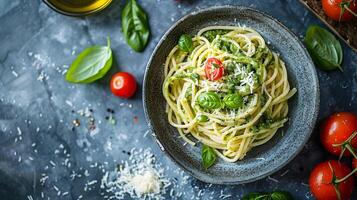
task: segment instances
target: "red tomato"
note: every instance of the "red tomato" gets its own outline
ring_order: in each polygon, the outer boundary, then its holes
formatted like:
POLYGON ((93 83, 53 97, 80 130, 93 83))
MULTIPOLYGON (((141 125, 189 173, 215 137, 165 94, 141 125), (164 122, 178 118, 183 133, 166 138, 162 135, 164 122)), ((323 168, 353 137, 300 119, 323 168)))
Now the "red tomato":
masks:
POLYGON ((119 72, 115 74, 114 74, 111 79, 110 86, 112 93, 117 96, 124 98, 129 98, 133 96, 137 88, 137 84, 134 76, 129 73, 125 72, 119 72))
MULTIPOLYGON (((353 169, 357 169, 357 160, 355 157, 352 161, 352 167, 353 169)), ((356 171, 355 176, 357 176, 357 172, 356 171)))
MULTIPOLYGON (((344 142, 352 135, 354 131, 357 131, 357 117, 355 114, 347 112, 339 112, 341 113, 336 113, 330 116, 323 124, 321 128, 320 137, 322 143, 325 149, 329 152, 335 155, 340 155, 342 150, 341 146, 336 147, 332 146, 335 144, 339 144, 344 142)), ((354 137, 351 142, 351 147, 357 148, 357 137, 354 137)), ((343 156, 350 156, 350 152, 346 149, 343 156)))
POLYGON ((353 14, 349 11, 346 9, 345 8, 342 15, 340 19, 342 8, 345 4, 352 12, 357 13, 357 2, 354 0, 322 0, 322 7, 326 15, 332 19, 336 21, 346 21, 350 20, 353 16, 353 14))
POLYGON ((224 67, 221 61, 215 58, 208 58, 206 62, 205 69, 206 78, 212 81, 215 80, 219 80, 224 74, 224 67))
MULTIPOLYGON (((310 175, 309 181, 310 189, 312 193, 317 200, 339 200, 336 192, 334 186, 333 180, 334 174, 337 179, 341 179, 348 175, 351 171, 349 167, 335 160, 324 162, 317 165, 313 170, 310 175)), ((352 193, 354 185, 354 178, 351 176, 342 182, 336 185, 341 196, 341 200, 348 200, 352 193)))

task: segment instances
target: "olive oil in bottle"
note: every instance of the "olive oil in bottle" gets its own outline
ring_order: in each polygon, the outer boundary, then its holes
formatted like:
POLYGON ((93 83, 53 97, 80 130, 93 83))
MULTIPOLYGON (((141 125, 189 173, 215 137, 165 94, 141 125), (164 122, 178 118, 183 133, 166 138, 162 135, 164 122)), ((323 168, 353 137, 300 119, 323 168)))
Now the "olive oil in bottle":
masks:
POLYGON ((109 5, 112 1, 113 0, 43 0, 46 4, 56 11, 63 14, 67 15, 76 16, 82 16, 94 13, 99 11, 103 9, 109 5))

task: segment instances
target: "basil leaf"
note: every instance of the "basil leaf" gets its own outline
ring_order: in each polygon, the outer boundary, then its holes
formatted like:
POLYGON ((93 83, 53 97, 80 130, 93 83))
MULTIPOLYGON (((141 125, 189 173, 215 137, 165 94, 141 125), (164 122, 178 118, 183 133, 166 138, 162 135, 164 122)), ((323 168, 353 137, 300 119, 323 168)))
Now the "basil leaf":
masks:
POLYGON ((126 39, 127 42, 131 48, 138 52, 142 51, 146 46, 150 35, 149 26, 147 16, 144 10, 137 4, 136 0, 128 0, 128 1, 122 12, 122 30, 126 39))
POLYGON ((242 99, 241 95, 237 94, 230 94, 226 95, 223 99, 223 103, 224 101, 225 107, 226 107, 230 109, 237 109, 241 107, 242 107, 243 103, 243 99, 242 99))
POLYGON ((200 122, 208 122, 209 120, 208 116, 204 115, 201 115, 197 116, 197 121, 200 122))
POLYGON ((272 192, 271 195, 270 194, 272 200, 293 200, 292 195, 291 197, 290 193, 281 191, 275 191, 277 192, 272 192))
POLYGON ((282 191, 274 191, 276 192, 264 193, 251 193, 247 195, 246 195, 241 199, 244 200, 293 200, 293 198, 290 194, 290 193, 282 191))
POLYGON ((108 36, 107 42, 107 46, 95 46, 89 47, 82 51, 72 63, 66 75, 66 80, 73 83, 89 83, 101 78, 108 72, 112 65, 112 52, 110 48, 110 40, 108 36))
POLYGON ((216 159, 216 154, 213 149, 213 148, 203 144, 202 147, 201 153, 203 166, 206 170, 207 169, 213 165, 216 159))
POLYGON ((270 195, 265 193, 251 193, 247 195, 246 195, 241 199, 243 200, 271 200, 270 197, 270 195))
POLYGON ((216 93, 212 92, 204 92, 199 95, 197 99, 199 106, 206 109, 216 109, 221 107, 221 102, 220 98, 216 93))
POLYGON ((343 51, 340 43, 335 37, 335 36, 326 30, 316 25, 313 25, 308 28, 304 41, 309 52, 314 61, 317 66, 324 70, 334 70, 337 68, 342 70, 341 66, 343 57, 343 51))
POLYGON ((179 39, 179 40, 178 44, 181 51, 188 52, 192 52, 194 48, 193 49, 193 44, 192 39, 189 35, 185 34, 183 34, 179 39))

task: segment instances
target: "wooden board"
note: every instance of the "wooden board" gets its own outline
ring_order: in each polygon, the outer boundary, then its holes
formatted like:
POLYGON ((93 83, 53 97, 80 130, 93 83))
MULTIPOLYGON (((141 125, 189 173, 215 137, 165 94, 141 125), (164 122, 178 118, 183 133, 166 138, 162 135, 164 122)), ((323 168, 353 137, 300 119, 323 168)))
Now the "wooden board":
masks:
POLYGON ((337 22, 330 19, 326 16, 322 8, 321 0, 301 0, 299 1, 303 4, 311 11, 322 21, 339 37, 347 43, 353 50, 357 52, 357 18, 355 18, 347 22, 337 22))

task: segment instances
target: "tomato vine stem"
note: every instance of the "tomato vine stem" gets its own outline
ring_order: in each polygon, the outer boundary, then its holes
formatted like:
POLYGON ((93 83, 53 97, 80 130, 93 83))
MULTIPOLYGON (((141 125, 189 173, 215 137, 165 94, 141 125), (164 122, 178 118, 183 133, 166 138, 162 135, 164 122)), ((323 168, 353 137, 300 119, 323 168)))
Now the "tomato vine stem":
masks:
POLYGON ((341 153, 339 157, 339 161, 341 159, 346 149, 353 155, 353 157, 357 159, 357 154, 356 156, 355 150, 353 146, 351 144, 352 139, 354 139, 357 135, 357 131, 354 131, 352 135, 343 142, 338 144, 333 144, 333 147, 340 147, 342 148, 341 153))
POLYGON ((341 9, 339 19, 340 22, 342 18, 342 16, 345 12, 346 10, 356 17, 357 17, 357 14, 348 7, 352 4, 351 3, 355 4, 356 3, 355 1, 357 0, 353 0, 351 1, 344 1, 339 4, 339 5, 341 9))
POLYGON ((334 182, 337 184, 338 184, 345 181, 351 176, 355 173, 357 172, 357 168, 356 168, 352 170, 349 174, 344 177, 340 179, 336 179, 334 182))

